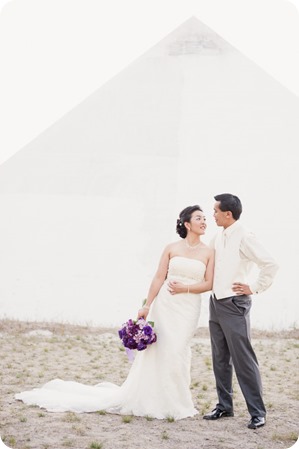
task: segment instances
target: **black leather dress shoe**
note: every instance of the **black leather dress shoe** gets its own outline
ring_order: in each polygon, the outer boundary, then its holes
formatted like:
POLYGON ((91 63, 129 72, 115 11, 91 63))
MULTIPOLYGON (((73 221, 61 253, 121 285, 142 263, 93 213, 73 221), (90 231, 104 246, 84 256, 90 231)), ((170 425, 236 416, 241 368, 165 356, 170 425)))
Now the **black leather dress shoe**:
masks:
POLYGON ((266 421, 267 420, 263 417, 252 417, 249 423, 248 424, 248 428, 252 429, 256 429, 265 425, 266 421))
POLYGON ((216 420, 225 417, 232 417, 235 415, 231 412, 228 412, 224 410, 218 409, 220 408, 215 408, 212 412, 203 416, 203 419, 210 420, 216 420))

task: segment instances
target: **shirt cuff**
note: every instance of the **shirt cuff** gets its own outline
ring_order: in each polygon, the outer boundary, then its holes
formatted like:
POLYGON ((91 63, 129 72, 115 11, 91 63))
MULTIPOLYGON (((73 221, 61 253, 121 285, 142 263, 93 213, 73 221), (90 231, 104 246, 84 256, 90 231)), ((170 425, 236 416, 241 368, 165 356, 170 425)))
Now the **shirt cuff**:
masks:
POLYGON ((251 285, 249 285, 250 291, 251 289, 252 294, 258 294, 262 291, 257 287, 259 286, 255 283, 251 285))

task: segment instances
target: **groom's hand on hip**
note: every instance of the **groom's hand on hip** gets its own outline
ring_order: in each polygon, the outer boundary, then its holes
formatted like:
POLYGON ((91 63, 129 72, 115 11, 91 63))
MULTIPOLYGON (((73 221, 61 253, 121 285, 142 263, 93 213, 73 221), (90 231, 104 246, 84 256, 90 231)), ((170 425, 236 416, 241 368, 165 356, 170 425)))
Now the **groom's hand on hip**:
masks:
POLYGON ((237 294, 235 295, 251 295, 252 293, 252 291, 250 289, 249 285, 242 283, 238 282, 234 282, 232 286, 232 290, 237 294))

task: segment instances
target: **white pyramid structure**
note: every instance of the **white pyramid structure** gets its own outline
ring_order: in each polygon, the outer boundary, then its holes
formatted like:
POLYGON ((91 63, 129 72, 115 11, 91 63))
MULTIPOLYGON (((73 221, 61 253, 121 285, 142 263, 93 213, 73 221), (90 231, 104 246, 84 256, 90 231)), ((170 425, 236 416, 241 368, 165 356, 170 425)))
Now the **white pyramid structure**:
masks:
MULTIPOLYGON (((298 122, 299 103, 296 97, 195 17, 187 21, 76 107, 0 167, 0 244, 1 250, 0 317, 34 320, 66 321, 74 323, 116 325, 134 316, 147 291, 164 246, 177 237, 174 231, 179 210, 190 204, 202 204, 207 215, 209 229, 206 242, 217 229, 212 219, 213 195, 227 191, 238 194, 244 202, 244 216, 279 261, 287 259, 288 251, 282 238, 277 243, 277 236, 295 231, 293 223, 277 217, 293 203, 295 166, 299 144, 298 122)), ((282 266, 278 280, 255 306, 253 326, 264 328, 285 328, 293 324, 294 317, 291 290, 287 291, 284 279, 295 271, 293 264, 282 266)), ((204 294, 201 323, 207 326, 207 298, 204 294)))

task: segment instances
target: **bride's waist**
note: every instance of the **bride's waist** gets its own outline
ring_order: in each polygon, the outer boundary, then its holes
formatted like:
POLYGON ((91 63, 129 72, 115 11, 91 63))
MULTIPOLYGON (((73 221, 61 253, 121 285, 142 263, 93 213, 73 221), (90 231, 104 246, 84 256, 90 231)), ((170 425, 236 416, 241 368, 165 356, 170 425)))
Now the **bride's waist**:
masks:
POLYGON ((172 280, 184 283, 185 284, 194 284, 200 282, 200 279, 196 279, 192 278, 182 275, 168 275, 165 281, 165 283, 167 283, 172 280))

